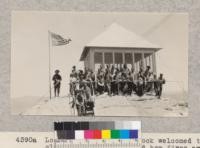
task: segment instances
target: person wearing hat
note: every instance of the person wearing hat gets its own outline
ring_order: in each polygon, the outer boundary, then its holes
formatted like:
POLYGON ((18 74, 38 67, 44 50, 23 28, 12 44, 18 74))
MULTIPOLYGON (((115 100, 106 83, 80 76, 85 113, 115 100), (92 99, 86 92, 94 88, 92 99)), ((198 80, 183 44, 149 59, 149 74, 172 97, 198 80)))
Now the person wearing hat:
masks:
POLYGON ((72 68, 72 72, 70 73, 74 76, 72 77, 77 77, 77 75, 76 66, 73 66, 72 68))
POLYGON ((150 71, 151 67, 149 66, 147 66, 145 71, 144 71, 143 75, 145 79, 145 82, 148 76, 149 76, 151 72, 150 71))
POLYGON ((54 95, 55 97, 59 97, 60 91, 60 87, 62 78, 60 74, 59 73, 60 71, 59 70, 55 70, 55 73, 52 79, 54 81, 53 85, 54 83, 54 95))

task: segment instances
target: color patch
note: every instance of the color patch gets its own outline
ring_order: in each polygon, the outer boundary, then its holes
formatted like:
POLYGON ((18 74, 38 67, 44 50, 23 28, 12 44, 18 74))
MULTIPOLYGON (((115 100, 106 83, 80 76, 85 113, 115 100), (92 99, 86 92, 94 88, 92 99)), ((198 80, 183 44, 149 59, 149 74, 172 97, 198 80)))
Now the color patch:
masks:
POLYGON ((84 139, 84 131, 82 130, 79 130, 75 131, 75 139, 84 139))
POLYGON ((104 121, 96 122, 87 122, 83 121, 85 122, 54 122, 54 129, 56 132, 56 137, 59 139, 106 139, 138 139, 140 135, 141 123, 142 122, 134 121, 120 121, 102 122, 104 121))
POLYGON ((71 125, 73 126, 73 130, 81 130, 81 123, 79 122, 75 122, 71 125))
POLYGON ((80 125, 80 129, 83 130, 89 130, 89 122, 81 122, 80 125))
POLYGON ((94 136, 94 139, 101 139, 102 138, 101 131, 102 130, 94 130, 94 134, 93 132, 94 136))
POLYGON ((84 134, 85 139, 93 139, 94 136, 93 131, 94 130, 86 130, 85 129, 84 134))
POLYGON ((65 134, 65 139, 75 139, 75 131, 73 130, 64 130, 65 134))
POLYGON ((58 123, 54 123, 54 130, 64 130, 64 124, 59 122, 58 123))
POLYGON ((98 122, 90 122, 89 124, 89 128, 90 130, 94 130, 99 129, 98 126, 98 122))
POLYGON ((62 130, 73 130, 73 122, 64 122, 63 125, 64 129, 62 130))
POLYGON ((130 130, 129 137, 132 139, 138 139, 138 130, 130 130))
POLYGON ((120 139, 129 139, 129 130, 120 130, 120 139))
POLYGON ((119 121, 118 121, 116 122, 115 123, 115 128, 113 129, 123 129, 123 122, 119 121))
POLYGON ((119 139, 120 137, 120 131, 118 130, 111 130, 111 138, 114 139, 119 139))
POLYGON ((104 123, 105 128, 103 129, 115 129, 115 123, 113 122, 104 122, 104 123))
POLYGON ((105 125, 105 122, 97 122, 97 126, 96 129, 103 130, 103 129, 107 129, 105 125))
POLYGON ((57 138, 60 139, 65 139, 66 138, 65 133, 65 131, 63 130, 57 130, 57 138))
POLYGON ((102 136, 102 139, 110 139, 111 137, 111 131, 109 130, 102 130, 102 134, 101 132, 102 136))

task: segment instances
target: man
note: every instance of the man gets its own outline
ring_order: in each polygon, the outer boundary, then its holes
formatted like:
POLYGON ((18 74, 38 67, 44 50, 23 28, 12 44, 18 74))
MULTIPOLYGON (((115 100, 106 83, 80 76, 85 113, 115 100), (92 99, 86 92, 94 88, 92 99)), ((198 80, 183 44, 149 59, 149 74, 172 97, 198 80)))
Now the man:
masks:
POLYGON ((112 95, 116 95, 118 91, 118 85, 116 81, 116 77, 118 74, 118 70, 116 67, 115 69, 111 71, 111 93, 112 95))
POLYGON ((108 69, 106 69, 105 76, 104 76, 106 91, 107 91, 109 96, 111 95, 111 83, 112 79, 110 70, 108 69))
POLYGON ((105 87, 104 80, 104 79, 101 75, 97 80, 97 91, 99 94, 100 95, 104 93, 104 88, 105 90, 104 85, 105 87))
POLYGON ((155 96, 158 96, 158 82, 157 75, 155 73, 153 76, 153 85, 155 93, 155 96))
POLYGON ((121 92, 120 87, 121 89, 121 82, 122 78, 121 80, 122 72, 119 70, 118 70, 116 76, 115 80, 116 78, 117 89, 117 94, 118 96, 121 92))
POLYGON ((128 67, 127 68, 127 64, 124 64, 123 68, 123 72, 127 77, 129 75, 130 71, 128 67))
POLYGON ((77 80, 78 74, 76 70, 76 66, 74 66, 73 65, 72 70, 70 74, 70 94, 73 95, 74 87, 75 87, 74 82, 77 80))
POLYGON ((74 76, 72 77, 77 77, 77 75, 76 66, 73 66, 72 68, 72 72, 70 73, 74 76))
POLYGON ((104 77, 104 73, 105 75, 103 67, 101 64, 100 67, 99 67, 97 76, 100 77, 104 77))
POLYGON ((80 76, 79 85, 79 89, 84 90, 86 97, 87 100, 91 100, 91 95, 90 82, 88 82, 88 81, 84 79, 84 75, 82 75, 80 76))
POLYGON ((130 71, 127 78, 128 91, 127 89, 128 96, 129 94, 131 96, 133 89, 135 92, 135 85, 133 81, 134 81, 132 75, 130 71))
POLYGON ((139 76, 137 81, 137 85, 136 94, 140 97, 144 95, 144 86, 143 88, 144 84, 144 81, 142 77, 140 76, 139 76))
POLYGON ((62 78, 59 73, 60 71, 59 70, 55 70, 55 73, 52 79, 54 82, 54 95, 55 97, 59 97, 60 89, 61 82, 62 78))
POLYGON ((154 80, 153 73, 151 72, 147 75, 146 80, 146 92, 151 92, 153 87, 154 80))
POLYGON ((150 75, 151 72, 150 71, 151 67, 149 66, 147 66, 146 69, 143 74, 144 78, 144 87, 147 92, 148 92, 148 79, 150 75))
POLYGON ((85 78, 85 79, 88 83, 88 88, 89 86, 92 96, 94 92, 93 87, 93 72, 91 70, 87 70, 87 74, 85 78))
POLYGON ((84 79, 85 78, 85 74, 84 74, 83 70, 79 70, 78 75, 78 79, 79 81, 82 77, 84 79))
POLYGON ((165 84, 165 79, 163 78, 163 74, 160 74, 160 75, 158 79, 158 94, 157 95, 159 100, 162 94, 162 85, 165 84))
POLYGON ((70 74, 70 94, 73 95, 74 93, 75 83, 77 79, 76 78, 73 74, 70 74))
POLYGON ((144 73, 144 77, 148 77, 149 76, 151 67, 149 66, 147 66, 145 72, 144 73))
POLYGON ((137 73, 136 73, 133 65, 132 64, 131 70, 129 75, 129 79, 132 83, 132 91, 136 92, 134 91, 136 91, 137 79, 137 73))
POLYGON ((140 69, 138 73, 137 74, 137 79, 141 78, 140 77, 144 80, 145 79, 144 76, 144 72, 142 67, 140 67, 140 69))

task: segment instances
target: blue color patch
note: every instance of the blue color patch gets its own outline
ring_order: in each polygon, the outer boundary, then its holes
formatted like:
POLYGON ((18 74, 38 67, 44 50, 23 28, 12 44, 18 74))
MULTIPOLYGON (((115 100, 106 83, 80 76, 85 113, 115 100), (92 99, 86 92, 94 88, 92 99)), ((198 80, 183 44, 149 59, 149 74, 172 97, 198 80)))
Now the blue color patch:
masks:
POLYGON ((130 139, 130 135, 129 130, 120 130, 120 139, 130 139))
POLYGON ((138 139, 138 130, 130 130, 130 131, 129 135, 130 133, 129 137, 132 139, 138 139))

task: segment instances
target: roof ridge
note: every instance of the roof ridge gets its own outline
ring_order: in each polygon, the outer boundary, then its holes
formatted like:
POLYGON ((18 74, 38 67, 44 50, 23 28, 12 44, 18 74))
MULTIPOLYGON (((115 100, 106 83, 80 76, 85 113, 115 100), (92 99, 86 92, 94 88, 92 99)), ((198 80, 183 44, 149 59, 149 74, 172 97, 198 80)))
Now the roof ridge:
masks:
POLYGON ((158 45, 154 44, 151 42, 145 39, 143 36, 136 33, 122 26, 117 23, 113 23, 109 26, 102 32, 98 35, 92 40, 87 44, 86 43, 86 47, 94 46, 94 45, 103 47, 103 46, 107 45, 106 44, 110 46, 113 45, 113 47, 133 47, 135 43, 135 45, 140 45, 137 47, 145 47, 160 48, 158 45), (120 35, 125 35, 123 36, 118 36, 120 35), (121 45, 119 44, 121 41, 121 45), (129 44, 129 45, 127 44, 128 42, 129 44), (115 45, 117 46, 114 46, 115 45))

